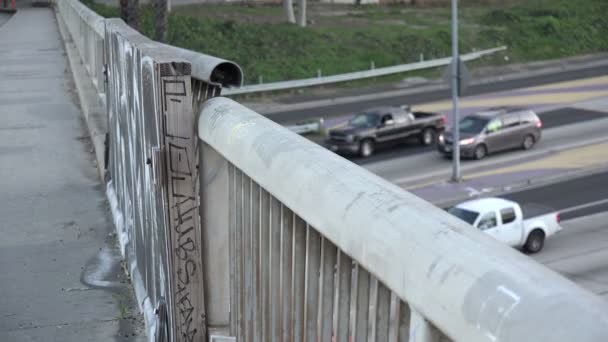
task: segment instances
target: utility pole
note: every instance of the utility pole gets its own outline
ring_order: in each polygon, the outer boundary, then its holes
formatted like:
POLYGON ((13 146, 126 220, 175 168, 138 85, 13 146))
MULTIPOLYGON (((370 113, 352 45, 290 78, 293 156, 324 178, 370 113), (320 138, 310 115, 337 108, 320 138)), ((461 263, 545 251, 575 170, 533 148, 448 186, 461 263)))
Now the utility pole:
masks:
POLYGON ((461 181, 460 164, 460 143, 459 120, 459 104, 460 71, 458 45, 457 0, 452 0, 452 56, 453 54, 452 63, 452 87, 453 113, 453 130, 452 128, 453 136, 453 154, 452 152, 453 160, 452 181, 457 182, 461 181))

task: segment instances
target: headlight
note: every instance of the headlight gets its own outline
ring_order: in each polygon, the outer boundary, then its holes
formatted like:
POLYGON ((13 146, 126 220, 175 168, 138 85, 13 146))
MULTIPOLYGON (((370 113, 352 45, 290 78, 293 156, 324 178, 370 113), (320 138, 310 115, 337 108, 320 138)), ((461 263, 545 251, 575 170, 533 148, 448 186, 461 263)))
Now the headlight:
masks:
POLYGON ((440 134, 438 138, 438 140, 440 144, 444 144, 445 143, 444 136, 443 134, 440 134))
POLYGON ((470 138, 466 139, 460 140, 459 144, 462 145, 468 145, 472 144, 475 140, 474 138, 470 138))
POLYGON ((354 140, 354 135, 347 135, 346 137, 346 141, 349 142, 353 142, 354 140))

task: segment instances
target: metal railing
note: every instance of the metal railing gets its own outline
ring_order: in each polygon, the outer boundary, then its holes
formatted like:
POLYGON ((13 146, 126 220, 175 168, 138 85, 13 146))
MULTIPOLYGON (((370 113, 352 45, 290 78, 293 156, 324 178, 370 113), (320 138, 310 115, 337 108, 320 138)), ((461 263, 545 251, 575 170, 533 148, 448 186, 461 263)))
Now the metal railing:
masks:
POLYGON ((228 99, 214 98, 204 103, 199 116, 199 136, 203 144, 202 165, 214 170, 202 172, 215 177, 202 177, 215 192, 210 194, 201 191, 202 200, 215 198, 226 206, 220 215, 229 217, 229 235, 216 241, 230 246, 231 304, 231 332, 240 341, 369 341, 439 341, 446 338, 456 341, 601 341, 608 338, 608 308, 599 298, 518 252, 499 243, 436 207, 228 99))
POLYGON ((55 5, 69 31, 81 59, 98 93, 102 96, 105 94, 104 81, 104 58, 103 54, 104 48, 104 38, 105 32, 104 25, 104 18, 100 16, 78 1, 66 0, 55 0, 55 5))
POLYGON ((241 84, 240 68, 231 62, 153 42, 129 28, 119 19, 101 19, 75 0, 61 0, 56 7, 65 21, 91 76, 97 79, 98 93, 106 92, 110 154, 108 191, 120 241, 147 324, 149 340, 163 341, 218 340, 257 341, 504 341, 570 341, 591 342, 608 340, 608 308, 599 298, 525 256, 497 242, 437 208, 229 99, 217 97, 224 87, 241 84), (100 61, 107 66, 108 86, 100 89, 100 61))
MULTIPOLYGON (((303 79, 244 86, 237 88, 228 88, 223 91, 223 95, 234 95, 272 91, 283 90, 336 83, 389 75, 411 71, 421 70, 444 66, 448 66, 451 63, 452 57, 443 58, 413 63, 373 69, 335 75, 303 79)), ((487 55, 506 50, 507 46, 502 46, 495 48, 473 52, 461 55, 462 61, 469 61, 477 59, 487 55)))

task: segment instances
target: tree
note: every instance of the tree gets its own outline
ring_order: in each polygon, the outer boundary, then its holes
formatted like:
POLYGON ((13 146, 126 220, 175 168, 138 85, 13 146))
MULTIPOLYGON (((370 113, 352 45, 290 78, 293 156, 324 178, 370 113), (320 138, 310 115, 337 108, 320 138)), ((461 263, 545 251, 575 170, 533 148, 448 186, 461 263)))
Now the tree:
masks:
POLYGON ((155 18, 155 40, 162 42, 166 42, 166 34, 168 11, 168 5, 167 0, 154 0, 155 18))
POLYGON ((120 0, 120 14, 122 19, 130 26, 137 30, 139 26, 138 7, 138 0, 120 0))
POLYGON ((128 23, 128 8, 129 0, 120 0, 120 16, 122 20, 126 23, 128 23))
POLYGON ((283 0, 283 6, 286 19, 288 23, 296 23, 293 7, 292 0, 283 0))
POLYGON ((306 0, 299 0, 299 6, 298 25, 301 27, 305 27, 307 23, 306 20, 306 0))

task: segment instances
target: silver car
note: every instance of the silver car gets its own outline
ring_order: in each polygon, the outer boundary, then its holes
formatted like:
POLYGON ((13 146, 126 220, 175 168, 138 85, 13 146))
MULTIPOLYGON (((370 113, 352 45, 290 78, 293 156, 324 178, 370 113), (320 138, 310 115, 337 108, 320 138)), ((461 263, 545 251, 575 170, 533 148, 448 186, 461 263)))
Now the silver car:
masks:
MULTIPOLYGON (((533 147, 541 138, 542 122, 535 112, 531 110, 511 107, 501 107, 467 116, 460 121, 460 154, 464 157, 478 159, 482 159, 489 154, 511 149, 520 148, 527 150, 533 147)), ((451 156, 453 149, 453 137, 451 129, 438 137, 438 151, 446 156, 451 156)))

